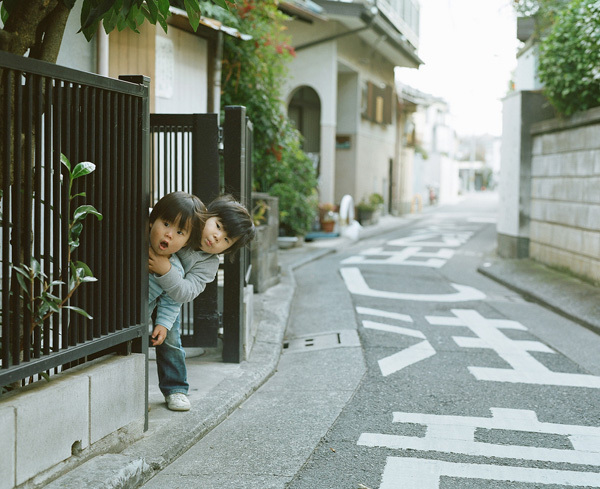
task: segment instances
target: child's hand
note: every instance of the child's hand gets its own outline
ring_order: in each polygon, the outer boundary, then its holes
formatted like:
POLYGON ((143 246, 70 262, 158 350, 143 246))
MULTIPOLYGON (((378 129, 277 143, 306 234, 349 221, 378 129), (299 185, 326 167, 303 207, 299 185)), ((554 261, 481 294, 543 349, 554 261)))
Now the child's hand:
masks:
POLYGON ((152 346, 157 346, 162 344, 166 338, 167 333, 168 331, 165 327, 160 325, 156 325, 152 333, 151 338, 152 346))
POLYGON ((169 272, 171 268, 171 264, 168 257, 157 255, 153 250, 151 246, 149 249, 149 271, 160 276, 161 276, 169 272))

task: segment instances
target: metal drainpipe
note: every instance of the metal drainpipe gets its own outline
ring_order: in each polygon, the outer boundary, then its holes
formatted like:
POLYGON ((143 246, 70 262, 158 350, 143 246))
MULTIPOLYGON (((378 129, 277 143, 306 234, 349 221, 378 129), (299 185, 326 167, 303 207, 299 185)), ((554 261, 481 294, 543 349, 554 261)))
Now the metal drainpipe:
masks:
POLYGON ((98 26, 96 40, 97 62, 97 71, 99 75, 105 76, 109 76, 109 43, 108 36, 105 32, 101 22, 100 22, 98 26))
POLYGON ((363 11, 360 15, 361 20, 367 24, 362 27, 329 36, 328 37, 300 45, 300 46, 294 48, 295 52, 317 45, 334 40, 338 38, 357 33, 370 28, 374 22, 377 17, 379 11, 375 4, 368 10, 363 11))
POLYGON ((219 119, 220 109, 221 85, 222 62, 223 50, 223 34, 220 30, 217 35, 216 48, 214 64, 214 71, 212 95, 213 99, 213 111, 217 114, 219 119))

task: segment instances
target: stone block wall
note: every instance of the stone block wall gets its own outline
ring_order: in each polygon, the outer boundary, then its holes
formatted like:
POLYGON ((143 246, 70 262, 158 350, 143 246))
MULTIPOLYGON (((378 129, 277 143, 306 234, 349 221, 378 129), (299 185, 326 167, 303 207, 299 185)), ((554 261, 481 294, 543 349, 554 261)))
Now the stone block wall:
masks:
POLYGON ((278 247, 277 239, 279 230, 279 221, 278 198, 269 195, 265 193, 252 192, 253 206, 261 201, 266 203, 267 207, 265 214, 265 222, 257 227, 257 233, 255 238, 251 244, 251 261, 252 267, 251 271, 250 282, 254 287, 254 292, 258 293, 262 293, 279 282, 278 247))
POLYGON ((531 212, 529 253, 531 258, 551 266, 567 268, 577 275, 600 283, 600 107, 567 119, 554 119, 533 124, 531 130, 533 141, 531 183, 531 212))
POLYGON ((17 486, 32 488, 43 487, 47 481, 71 469, 91 456, 117 449, 124 440, 135 440, 143 435, 145 415, 145 373, 146 357, 142 354, 133 354, 128 356, 111 356, 71 369, 52 377, 49 382, 39 381, 13 393, 1 396, 0 405, 0 489, 11 489, 17 486))

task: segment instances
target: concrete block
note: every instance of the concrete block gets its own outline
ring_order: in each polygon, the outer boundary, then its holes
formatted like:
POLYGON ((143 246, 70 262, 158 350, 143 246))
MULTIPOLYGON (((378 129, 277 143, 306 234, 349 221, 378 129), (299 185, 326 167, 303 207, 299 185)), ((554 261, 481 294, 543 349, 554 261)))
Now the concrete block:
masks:
POLYGON ((592 204, 600 204, 600 177, 589 176, 583 180, 582 187, 583 201, 592 204))
POLYGON ((85 370, 90 382, 90 442, 94 443, 111 433, 137 420, 144 419, 145 399, 145 354, 132 354, 127 356, 115 356, 106 361, 85 370))
POLYGON ((581 129, 584 141, 584 148, 598 150, 599 143, 600 139, 600 124, 597 123, 586 126, 581 129))
POLYGON ((0 489, 12 489, 15 485, 15 468, 16 456, 15 449, 16 427, 16 414, 15 407, 8 405, 0 407, 0 454, 0 474, 3 474, 0 478, 0 489))
POLYGON ((600 228, 599 230, 587 231, 583 231, 582 244, 582 248, 581 250, 582 254, 586 255, 592 258, 596 258, 596 259, 600 265, 600 228))
POLYGON ((85 375, 67 375, 53 378, 50 382, 41 382, 32 389, 14 397, 11 402, 16 407, 17 441, 16 480, 20 485, 37 474, 70 457, 74 446, 85 450, 89 445, 89 380, 85 375))

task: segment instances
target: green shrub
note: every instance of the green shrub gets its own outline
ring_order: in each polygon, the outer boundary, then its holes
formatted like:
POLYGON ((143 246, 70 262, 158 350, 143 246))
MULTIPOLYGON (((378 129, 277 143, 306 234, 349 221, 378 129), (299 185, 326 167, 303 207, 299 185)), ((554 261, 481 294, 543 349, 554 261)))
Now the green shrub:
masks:
POLYGON ((541 38, 538 72, 540 80, 544 85, 544 92, 557 112, 566 116, 595 107, 600 106, 600 0, 572 0, 557 15, 547 35, 541 38))
POLYGON ((281 97, 281 90, 287 74, 287 65, 295 54, 286 36, 284 23, 289 18, 277 10, 276 0, 239 0, 226 11, 208 3, 204 5, 208 15, 245 34, 252 35, 252 40, 245 41, 229 36, 224 37, 224 55, 222 71, 222 105, 244 105, 254 128, 253 138, 254 190, 279 197, 280 223, 288 235, 302 235, 310 230, 316 209, 315 195, 317 182, 313 163, 301 149, 301 135, 293 126, 287 116, 281 97))

